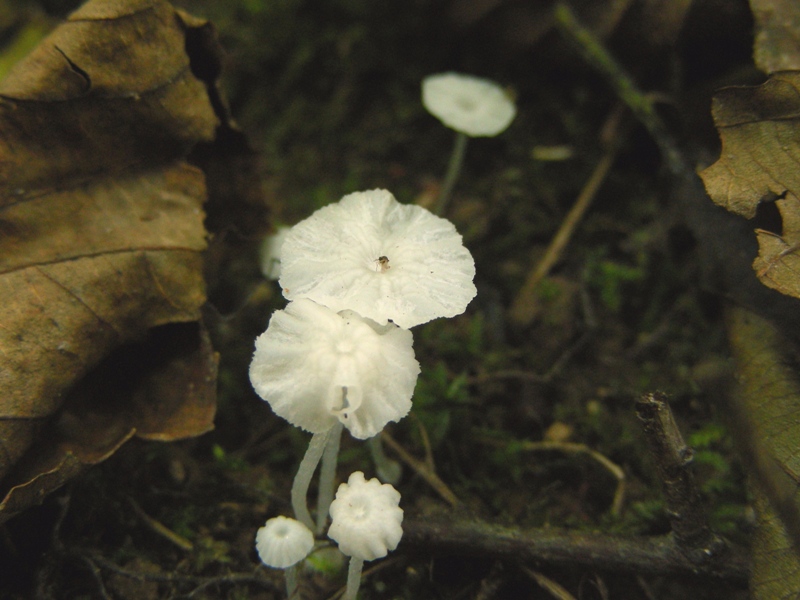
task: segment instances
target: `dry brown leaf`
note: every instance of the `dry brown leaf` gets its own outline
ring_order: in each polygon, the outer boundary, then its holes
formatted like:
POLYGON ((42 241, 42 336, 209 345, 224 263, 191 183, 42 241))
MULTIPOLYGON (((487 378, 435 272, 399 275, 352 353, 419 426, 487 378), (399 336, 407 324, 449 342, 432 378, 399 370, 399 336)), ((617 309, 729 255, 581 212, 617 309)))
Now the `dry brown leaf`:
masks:
POLYGON ((756 485, 751 491, 754 498, 754 505, 757 521, 752 543, 752 574, 750 582, 751 596, 753 600, 791 600, 797 598, 798 585, 800 584, 800 558, 792 545, 791 538, 787 533, 784 525, 761 490, 756 485))
POLYGON ((54 417, 41 423, 42 432, 37 443, 31 447, 13 467, 4 482, 5 496, 0 504, 0 522, 41 501, 44 494, 57 488, 90 465, 101 463, 134 435, 146 439, 166 441, 197 435, 210 429, 214 416, 217 360, 207 335, 197 323, 169 325, 152 330, 145 341, 123 347, 103 361, 71 390, 64 404, 54 417))
POLYGON ((729 342, 737 366, 736 385, 731 394, 727 412, 737 446, 752 474, 751 484, 758 521, 752 548, 751 593, 756 600, 795 598, 800 587, 800 554, 797 549, 800 538, 800 504, 796 495, 800 478, 800 455, 797 450, 797 442, 800 431, 800 388, 796 374, 797 349, 783 337, 780 330, 770 321, 745 309, 732 306, 725 311, 729 342))
MULTIPOLYGON (((762 284, 795 298, 800 298, 800 199, 800 71, 800 7, 795 0, 750 0, 757 27, 753 54, 759 68, 773 76, 759 87, 722 89, 713 100, 713 116, 723 144, 720 159, 700 174, 713 202, 749 219, 754 217, 761 202, 774 202, 782 220, 780 233, 756 229, 759 253, 752 265, 762 284)), ((754 599, 796 598, 800 577, 800 557, 797 546, 800 535, 800 509, 795 498, 800 475, 798 467, 796 415, 800 406, 795 372, 787 366, 791 353, 773 324, 739 307, 728 310, 728 336, 736 357, 738 386, 731 413, 739 445, 754 476, 758 522, 752 547, 753 559, 750 586, 754 599)))
POLYGON ((759 256, 753 261, 753 266, 760 280, 764 285, 796 298, 800 298, 800 232, 800 200, 792 194, 787 194, 786 198, 776 201, 779 210, 782 218, 782 235, 777 235, 771 232, 759 229, 756 232, 759 245, 759 256))
POLYGON ((174 439, 199 434, 212 428, 216 359, 199 325, 167 325, 197 321, 205 298, 201 253, 206 245, 202 206, 206 195, 202 172, 180 161, 197 142, 212 140, 218 123, 203 81, 195 77, 186 47, 187 34, 198 25, 160 0, 92 0, 78 10, 0 83, 0 401, 0 522, 39 499, 86 465, 101 461, 135 433, 152 439, 174 439), (139 367, 112 378, 110 363, 99 365, 113 350, 137 340, 150 345, 125 347, 123 363, 139 367), (139 364, 137 355, 159 359, 139 364))
POLYGON ((800 239, 800 217, 798 201, 800 194, 800 72, 786 72, 774 75, 761 86, 721 90, 714 99, 713 116, 722 140, 722 149, 720 159, 701 173, 707 191, 716 204, 750 219, 754 216, 760 202, 779 198, 777 205, 783 219, 781 236, 762 231, 758 231, 759 255, 753 265, 762 283, 790 296, 800 297, 800 272, 794 247, 800 239))

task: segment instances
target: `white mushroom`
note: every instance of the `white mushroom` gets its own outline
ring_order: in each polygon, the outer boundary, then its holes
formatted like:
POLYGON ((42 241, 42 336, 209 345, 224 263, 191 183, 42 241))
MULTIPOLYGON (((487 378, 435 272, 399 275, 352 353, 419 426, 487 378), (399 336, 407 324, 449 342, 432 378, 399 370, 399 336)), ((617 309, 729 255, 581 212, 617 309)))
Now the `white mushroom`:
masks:
POLYGON ((358 471, 351 474, 347 482, 340 485, 330 509, 332 521, 328 536, 337 542, 342 553, 351 557, 348 573, 347 589, 343 598, 354 600, 357 593, 364 561, 383 557, 396 548, 402 537, 403 512, 399 505, 401 496, 390 484, 382 484, 376 479, 365 480, 364 474, 358 471))
POLYGON ((380 325, 351 311, 336 312, 306 299, 290 302, 286 309, 274 313, 266 331, 256 339, 256 348, 250 368, 251 383, 258 394, 269 403, 275 413, 297 426, 314 434, 296 475, 292 489, 292 504, 296 517, 311 529, 315 526, 308 511, 306 496, 314 472, 324 452, 328 458, 323 464, 317 528, 322 529, 331 495, 338 445, 342 424, 357 438, 366 439, 379 433, 389 421, 397 421, 408 413, 420 368, 414 356, 412 333, 392 324, 380 325))
POLYGON ((351 311, 336 312, 306 299, 300 299, 288 304, 286 308, 273 314, 266 331, 255 340, 256 347, 250 367, 250 378, 256 392, 269 403, 274 412, 296 426, 313 433, 326 432, 339 420, 356 438, 365 439, 378 434, 389 421, 398 421, 410 411, 412 395, 420 369, 414 355, 412 333, 392 324, 380 325, 351 311))
POLYGON ((428 76, 422 82, 422 102, 426 109, 446 126, 457 131, 455 144, 435 210, 436 214, 443 214, 451 192, 461 170, 468 137, 493 137, 506 130, 516 115, 516 106, 508 93, 496 83, 486 79, 452 72, 428 76))
POLYGON ((387 190, 371 190, 347 195, 339 202, 324 207, 293 227, 283 244, 281 284, 287 299, 309 298, 336 311, 348 309, 384 325, 390 320, 406 329, 440 317, 451 317, 463 312, 477 292, 473 282, 475 271, 474 261, 453 224, 419 206, 400 204, 387 190))
POLYGON ((302 523, 296 520, 282 516, 278 516, 267 521, 265 525, 258 530, 256 536, 256 549, 261 560, 266 566, 285 570, 287 590, 287 596, 291 597, 296 588, 297 564, 309 555, 314 545, 314 537, 311 531, 302 523))
POLYGON ((516 115, 516 106, 505 90, 493 81, 483 78, 451 72, 427 76, 422 82, 422 101, 426 109, 448 127, 471 137, 493 137, 504 131, 511 123, 516 115))

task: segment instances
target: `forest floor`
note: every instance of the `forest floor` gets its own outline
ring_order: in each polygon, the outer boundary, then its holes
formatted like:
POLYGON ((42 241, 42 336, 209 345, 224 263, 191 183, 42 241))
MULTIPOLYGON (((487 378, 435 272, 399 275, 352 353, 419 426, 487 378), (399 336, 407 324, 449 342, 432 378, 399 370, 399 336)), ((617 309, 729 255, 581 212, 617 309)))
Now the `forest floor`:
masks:
MULTIPOLYGON (((425 520, 448 512, 458 523, 478 519, 523 532, 537 527, 626 536, 655 536, 671 530, 660 483, 634 404, 645 392, 666 392, 687 443, 695 449, 694 473, 713 531, 746 548, 754 525, 745 479, 719 407, 732 373, 720 295, 706 279, 691 218, 672 194, 678 182, 666 171, 657 145, 573 44, 554 26, 548 2, 306 0, 215 2, 185 1, 185 10, 214 22, 226 53, 222 87, 234 118, 256 153, 272 226, 291 225, 349 192, 386 187, 401 201, 432 207, 447 166, 455 134, 423 109, 420 82, 429 74, 454 70, 493 79, 516 97, 518 115, 507 131, 496 137, 473 139, 445 216, 454 223, 475 258, 478 295, 464 314, 414 328, 414 347, 421 369, 410 416, 388 427, 387 453, 404 467, 398 486, 407 520, 425 520), (556 263, 532 293, 520 291, 591 177, 600 177, 589 206, 556 263), (531 309, 522 322, 509 316, 514 304, 531 309), (392 441, 415 461, 402 459, 392 441)), ((14 583, 3 572, 0 595, 10 598, 110 598, 145 600, 176 598, 282 598, 282 575, 260 565, 254 547, 255 532, 268 517, 289 513, 290 482, 310 437, 274 415, 250 387, 247 371, 255 337, 266 329, 271 313, 286 306, 277 284, 260 275, 260 238, 231 229, 223 234, 230 251, 210 281, 206 323, 221 360, 216 430, 193 440, 171 443, 130 441, 114 455, 6 526, 16 551, 14 583)), ((711 95, 722 84, 758 82, 760 76, 750 62, 752 21, 745 1, 697 1, 686 15, 649 15, 646 2, 578 2, 575 10, 644 91, 659 99, 659 113, 691 163, 701 169, 715 160, 720 144, 710 116, 711 95)), ((361 597, 421 600, 438 598, 725 599, 747 596, 741 585, 716 579, 596 569, 586 564, 524 563, 475 551, 436 553, 402 545, 386 559, 366 566, 361 597)), ((344 586, 342 560, 320 551, 303 572, 301 590, 309 598, 332 598, 344 586)), ((376 474, 366 445, 344 434, 338 480, 355 470, 376 474)))

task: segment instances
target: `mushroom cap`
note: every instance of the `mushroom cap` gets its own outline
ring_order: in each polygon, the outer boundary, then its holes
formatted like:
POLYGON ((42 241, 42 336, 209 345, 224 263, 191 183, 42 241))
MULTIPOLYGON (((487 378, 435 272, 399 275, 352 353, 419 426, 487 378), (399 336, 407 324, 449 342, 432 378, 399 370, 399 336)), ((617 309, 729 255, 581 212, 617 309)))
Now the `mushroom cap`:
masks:
POLYGON ((274 412, 296 426, 313 433, 325 432, 339 419, 355 438, 365 439, 378 434, 389 421, 397 421, 408 413, 420 366, 414 357, 412 333, 393 324, 380 325, 351 311, 336 312, 306 299, 299 299, 288 304, 286 308, 273 314, 266 331, 255 340, 256 347, 250 368, 250 378, 255 391, 269 403, 274 412))
POLYGON ((264 526, 258 529, 256 536, 256 549, 263 563, 274 568, 285 569, 304 559, 312 551, 314 544, 314 535, 302 522, 283 516, 279 516, 268 520, 264 526))
POLYGON ((422 102, 426 109, 448 127, 471 137, 493 137, 505 130, 516 116, 516 106, 509 96, 498 84, 483 78, 451 72, 427 76, 422 82, 422 102))
POLYGON ((293 227, 283 243, 280 284, 287 299, 308 298, 335 311, 349 309, 380 324, 386 324, 389 320, 406 329, 440 317, 451 317, 463 312, 477 292, 473 282, 475 271, 474 261, 453 224, 419 206, 399 203, 389 191, 377 189, 347 195, 338 202, 324 207, 293 227))
POLYGON ((399 507, 400 493, 389 484, 382 484, 375 478, 366 481, 363 472, 357 471, 350 475, 348 482, 340 485, 330 508, 332 522, 327 536, 337 542, 341 551, 346 555, 364 560, 372 560, 383 557, 396 548, 403 534, 402 528, 403 510, 399 507))

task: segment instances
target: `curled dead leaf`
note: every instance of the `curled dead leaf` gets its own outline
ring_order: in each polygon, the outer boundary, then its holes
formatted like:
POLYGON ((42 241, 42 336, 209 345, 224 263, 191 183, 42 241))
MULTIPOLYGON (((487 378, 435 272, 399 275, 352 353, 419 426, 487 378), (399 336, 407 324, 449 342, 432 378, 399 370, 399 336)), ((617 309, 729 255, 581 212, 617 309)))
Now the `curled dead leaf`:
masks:
POLYGON ((800 298, 800 262, 794 249, 800 240, 800 117, 800 72, 785 72, 774 75, 761 86, 725 89, 714 98, 713 115, 722 140, 722 149, 720 159, 701 173, 707 192, 715 203, 749 219, 754 217, 760 202, 775 202, 782 219, 782 231, 778 234, 758 230, 759 254, 753 266, 762 283, 785 294, 800 298))
POLYGON ((78 10, 0 83, 0 421, 0 522, 39 500, 85 466, 103 460, 132 435, 168 440, 200 434, 213 426, 216 357, 198 321, 205 296, 202 253, 206 246, 203 205, 206 196, 203 173, 181 161, 196 143, 211 140, 219 123, 204 82, 196 77, 186 41, 194 28, 208 25, 191 19, 161 0, 92 0, 78 10), (105 357, 124 345, 125 363, 139 367, 124 378, 105 357), (140 356, 159 357, 156 362, 139 361, 140 356))

